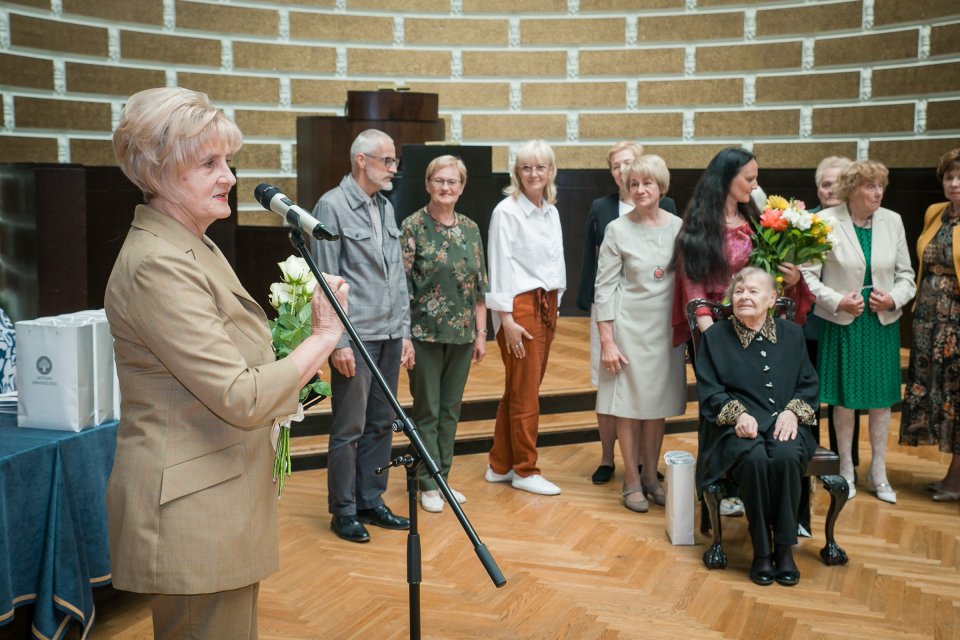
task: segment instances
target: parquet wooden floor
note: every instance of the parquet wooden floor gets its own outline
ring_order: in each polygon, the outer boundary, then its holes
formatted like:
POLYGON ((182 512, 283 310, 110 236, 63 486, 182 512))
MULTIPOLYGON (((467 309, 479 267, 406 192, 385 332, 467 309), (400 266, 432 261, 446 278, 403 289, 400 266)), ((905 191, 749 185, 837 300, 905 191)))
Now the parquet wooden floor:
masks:
MULTIPOLYGON (((564 488, 561 497, 540 497, 484 482, 485 455, 457 456, 452 475, 453 485, 469 497, 464 509, 509 581, 501 590, 493 587, 452 513, 420 514, 423 555, 422 613, 424 638, 570 639, 691 638, 876 638, 911 639, 960 637, 959 503, 933 504, 921 485, 941 476, 948 458, 932 448, 899 447, 891 436, 888 458, 891 483, 899 490, 897 506, 880 502, 862 488, 838 521, 837 539, 851 557, 848 566, 825 567, 818 558, 828 497, 820 488, 815 495, 815 538, 802 541, 796 556, 803 578, 796 588, 754 586, 745 575, 751 558, 744 518, 726 519, 725 537, 730 563, 725 571, 709 571, 700 563, 705 541, 698 533, 696 546, 671 546, 664 534, 664 510, 654 506, 648 514, 631 513, 620 505, 619 478, 605 486, 593 486, 588 478, 598 459, 596 443, 542 448, 540 461, 545 474, 564 488)), ((329 531, 324 470, 300 472, 289 480, 281 506, 281 571, 262 582, 260 605, 261 639, 408 638, 404 533, 371 528, 372 542, 363 546, 340 541, 329 531)), ((123 594, 99 606, 93 639, 150 639, 149 598, 123 594)), ((397 511, 407 512, 403 473, 393 472, 386 501, 397 511)), ((695 450, 694 434, 668 435, 664 449, 695 450)), ((866 439, 861 444, 865 464, 870 454, 866 439)))

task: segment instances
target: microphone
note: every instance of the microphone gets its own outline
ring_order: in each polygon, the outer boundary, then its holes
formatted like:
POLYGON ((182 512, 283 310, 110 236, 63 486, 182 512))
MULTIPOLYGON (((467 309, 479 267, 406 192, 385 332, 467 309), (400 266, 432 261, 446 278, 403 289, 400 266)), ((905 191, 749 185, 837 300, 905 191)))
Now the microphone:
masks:
POLYGON ((300 207, 286 196, 276 187, 267 183, 260 183, 254 190, 254 195, 256 199, 265 209, 270 210, 282 216, 289 226, 300 229, 305 233, 319 240, 338 240, 340 236, 331 232, 320 222, 304 209, 300 207))

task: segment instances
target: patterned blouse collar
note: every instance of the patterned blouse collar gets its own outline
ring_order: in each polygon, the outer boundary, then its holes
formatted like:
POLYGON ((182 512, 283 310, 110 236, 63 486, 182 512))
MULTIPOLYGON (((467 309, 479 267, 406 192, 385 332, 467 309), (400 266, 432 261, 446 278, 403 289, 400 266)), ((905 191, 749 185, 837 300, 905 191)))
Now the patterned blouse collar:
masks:
POLYGON ((758 334, 775 344, 777 341, 776 327, 772 317, 768 316, 759 331, 755 331, 748 327, 736 317, 732 315, 731 319, 736 334, 743 348, 746 349, 758 334))

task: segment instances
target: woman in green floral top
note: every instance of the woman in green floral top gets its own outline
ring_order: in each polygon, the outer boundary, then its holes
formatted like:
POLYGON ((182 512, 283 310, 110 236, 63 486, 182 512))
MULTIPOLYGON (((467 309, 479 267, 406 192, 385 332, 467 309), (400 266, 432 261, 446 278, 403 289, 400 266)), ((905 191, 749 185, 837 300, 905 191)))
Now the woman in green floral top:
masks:
MULTIPOLYGON (((445 154, 435 159, 426 168, 426 188, 431 202, 404 220, 401 227, 403 256, 410 299, 411 325, 416 365, 410 372, 410 388, 413 399, 412 417, 430 454, 438 464, 445 481, 451 468, 455 435, 459 419, 462 398, 471 363, 481 361, 486 352, 486 310, 484 294, 488 287, 481 237, 476 223, 453 210, 466 184, 466 168, 459 158, 445 154)), ((435 480, 421 467, 419 479, 422 507, 429 512, 442 512, 443 500, 435 480)), ((458 502, 467 500, 462 494, 452 490, 458 502)))

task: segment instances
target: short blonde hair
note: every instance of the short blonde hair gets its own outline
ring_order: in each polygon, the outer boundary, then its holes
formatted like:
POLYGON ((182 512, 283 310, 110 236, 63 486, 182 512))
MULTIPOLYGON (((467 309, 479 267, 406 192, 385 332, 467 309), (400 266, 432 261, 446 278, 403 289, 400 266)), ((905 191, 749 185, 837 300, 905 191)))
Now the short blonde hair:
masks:
POLYGON ((880 182, 885 189, 888 184, 888 169, 881 162, 870 160, 851 162, 847 167, 843 169, 833 190, 833 194, 841 201, 847 202, 857 188, 865 183, 874 182, 880 182))
POLYGON ((819 163, 815 171, 815 185, 819 187, 822 179, 823 173, 829 169, 838 168, 842 170, 852 162, 849 158, 837 156, 828 156, 819 163))
POLYGON ((753 266, 747 266, 738 271, 731 279, 730 283, 725 292, 725 299, 732 303, 734 290, 738 284, 751 277, 758 276, 762 278, 766 283, 771 291, 776 294, 777 288, 776 281, 772 275, 763 269, 753 266))
POLYGON ((431 179, 435 172, 443 168, 452 167, 456 167, 461 181, 461 185, 465 185, 467 180, 467 170, 462 160, 458 157, 451 155, 443 155, 435 158, 427 165, 425 179, 427 182, 431 179))
POLYGON ((147 203, 163 193, 178 193, 177 176, 190 165, 200 163, 201 155, 213 142, 226 150, 228 155, 235 153, 242 147, 243 141, 239 128, 214 106, 206 94, 179 87, 165 87, 141 91, 130 97, 122 111, 119 124, 113 136, 113 147, 118 162, 123 172, 142 192, 147 203))
POLYGON ((644 149, 641 144, 631 141, 624 140, 616 143, 607 151, 607 163, 609 168, 611 165, 613 156, 623 150, 628 150, 632 152, 635 159, 644 154, 644 149))
POLYGON ((639 176, 652 178, 657 182, 662 196, 668 191, 670 183, 670 174, 665 162, 660 156, 652 154, 637 156, 635 161, 623 169, 621 175, 621 179, 625 189, 629 189, 629 182, 631 177, 639 176))
POLYGON ((517 199, 522 192, 522 182, 519 175, 521 164, 534 160, 542 162, 548 166, 548 181, 543 193, 544 199, 551 204, 556 204, 557 187, 555 182, 556 172, 555 155, 550 145, 544 140, 538 139, 525 142, 517 152, 516 158, 511 173, 511 184, 503 190, 503 194, 517 199))

